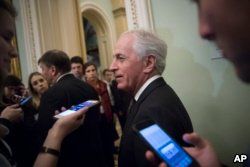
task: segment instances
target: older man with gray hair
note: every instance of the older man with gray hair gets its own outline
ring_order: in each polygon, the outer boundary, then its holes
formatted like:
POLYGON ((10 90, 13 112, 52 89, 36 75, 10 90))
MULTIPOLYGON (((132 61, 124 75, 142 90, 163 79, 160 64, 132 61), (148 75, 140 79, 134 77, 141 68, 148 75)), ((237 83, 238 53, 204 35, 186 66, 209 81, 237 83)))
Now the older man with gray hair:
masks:
POLYGON ((134 98, 134 102, 130 108, 127 117, 127 119, 120 145, 119 162, 119 167, 128 166, 139 166, 141 167, 149 165, 145 158, 145 152, 147 148, 146 146, 133 131, 132 128, 137 123, 147 119, 151 119, 160 125, 163 129, 167 130, 174 139, 181 145, 186 145, 182 138, 183 133, 193 132, 191 121, 185 108, 173 89, 167 84, 161 76, 164 70, 166 61, 167 47, 166 43, 155 35, 149 32, 142 30, 134 30, 123 33, 116 44, 114 52, 114 58, 110 68, 115 74, 115 78, 117 82, 117 87, 130 93, 134 98))

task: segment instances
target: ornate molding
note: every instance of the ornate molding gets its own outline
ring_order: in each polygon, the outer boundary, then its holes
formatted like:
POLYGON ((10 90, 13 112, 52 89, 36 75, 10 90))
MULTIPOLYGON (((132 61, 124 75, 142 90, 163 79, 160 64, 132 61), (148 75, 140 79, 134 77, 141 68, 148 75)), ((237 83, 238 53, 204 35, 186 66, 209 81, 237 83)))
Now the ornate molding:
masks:
POLYGON ((28 66, 27 67, 28 72, 37 71, 38 69, 37 63, 38 55, 40 58, 41 52, 39 38, 37 22, 37 19, 35 1, 33 0, 19 0, 20 6, 21 19, 22 19, 23 33, 25 52, 26 56, 25 54, 26 61, 28 66))
POLYGON ((125 0, 126 10, 128 25, 129 29, 136 29, 141 28, 149 30, 154 31, 153 19, 152 15, 151 4, 151 0, 125 0))
POLYGON ((35 47, 34 31, 33 27, 32 16, 30 4, 30 0, 25 0, 26 11, 27 21, 26 19, 27 23, 27 27, 26 31, 28 31, 28 36, 30 43, 29 41, 30 49, 30 55, 29 55, 31 59, 32 69, 38 70, 37 69, 37 63, 35 53, 36 48, 35 47))
POLYGON ((132 19, 133 29, 138 29, 139 28, 138 21, 137 11, 136 4, 135 0, 130 0, 131 6, 132 19))
POLYGON ((125 8, 123 7, 119 7, 121 8, 118 8, 114 10, 113 9, 113 13, 115 17, 124 16, 126 15, 125 10, 125 8))
POLYGON ((112 52, 114 48, 115 40, 116 42, 115 26, 113 21, 103 8, 97 4, 93 2, 82 2, 84 3, 80 3, 80 8, 81 14, 84 14, 89 16, 91 15, 92 16, 91 18, 93 22, 91 23, 94 25, 99 25, 100 30, 96 29, 97 33, 98 36, 99 34, 100 40, 99 42, 100 52, 107 54, 105 58, 100 56, 100 58, 102 65, 104 65, 105 69, 112 61, 112 52))

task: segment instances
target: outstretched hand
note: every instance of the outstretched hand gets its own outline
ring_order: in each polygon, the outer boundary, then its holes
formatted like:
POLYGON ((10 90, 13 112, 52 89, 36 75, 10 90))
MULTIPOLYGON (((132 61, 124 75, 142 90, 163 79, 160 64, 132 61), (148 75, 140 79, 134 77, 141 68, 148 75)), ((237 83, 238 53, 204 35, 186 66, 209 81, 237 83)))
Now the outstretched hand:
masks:
POLYGON ((88 109, 89 108, 84 108, 72 114, 63 117, 58 119, 54 125, 51 130, 54 131, 58 132, 58 135, 60 135, 62 139, 63 138, 76 129, 84 122, 85 114, 88 109))
POLYGON ((167 167, 167 165, 163 162, 160 163, 160 161, 154 154, 154 153, 149 150, 147 151, 146 151, 145 155, 147 160, 150 161, 151 165, 157 167, 155 166, 162 167, 167 167))
MULTIPOLYGON (((192 133, 188 134, 184 134, 183 136, 183 140, 188 143, 193 145, 195 147, 184 147, 185 150, 197 161, 200 166, 205 167, 211 167, 211 166, 215 167, 219 167, 221 166, 217 155, 214 150, 211 144, 205 139, 204 139, 197 134, 195 133, 192 133)), ((153 166, 164 167, 168 166, 163 162, 160 163, 158 158, 154 155, 154 153, 148 150, 145 155, 147 160, 149 160, 153 166)))
MULTIPOLYGON (((59 151, 60 151, 61 145, 62 142, 65 137, 76 129, 83 123, 85 116, 85 114, 88 109, 89 108, 83 108, 85 109, 81 109, 74 113, 60 118, 58 119, 50 130, 44 142, 43 146, 52 149, 59 151)), ((55 167, 59 158, 56 156, 51 156, 51 154, 39 154, 34 164, 35 167, 44 167, 42 166, 51 167, 55 167)))
POLYGON ((194 147, 188 147, 184 148, 202 167, 211 167, 209 166, 217 167, 221 166, 217 155, 214 149, 210 143, 210 142, 203 138, 198 135, 199 134, 193 133, 189 133, 191 134, 184 134, 183 136, 183 140, 188 143, 194 145, 194 147))

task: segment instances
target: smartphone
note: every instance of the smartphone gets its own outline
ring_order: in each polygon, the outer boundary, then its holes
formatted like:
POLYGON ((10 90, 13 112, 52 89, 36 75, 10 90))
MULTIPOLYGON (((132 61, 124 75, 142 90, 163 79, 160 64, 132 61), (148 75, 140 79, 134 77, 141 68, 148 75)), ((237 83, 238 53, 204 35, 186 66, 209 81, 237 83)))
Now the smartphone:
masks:
POLYGON ((148 144, 151 148, 168 166, 173 167, 183 167, 194 166, 198 166, 196 161, 180 146, 158 125, 154 122, 150 120, 146 120, 135 125, 133 128, 140 137, 142 139, 148 144))
POLYGON ((87 101, 86 101, 75 106, 73 106, 69 109, 58 114, 54 116, 54 117, 58 119, 59 118, 66 116, 78 111, 79 110, 86 107, 92 107, 100 103, 98 100, 89 100, 87 101))
POLYGON ((26 98, 21 98, 19 102, 19 105, 22 106, 26 105, 29 101, 30 103, 30 101, 32 98, 32 96, 30 96, 26 98))

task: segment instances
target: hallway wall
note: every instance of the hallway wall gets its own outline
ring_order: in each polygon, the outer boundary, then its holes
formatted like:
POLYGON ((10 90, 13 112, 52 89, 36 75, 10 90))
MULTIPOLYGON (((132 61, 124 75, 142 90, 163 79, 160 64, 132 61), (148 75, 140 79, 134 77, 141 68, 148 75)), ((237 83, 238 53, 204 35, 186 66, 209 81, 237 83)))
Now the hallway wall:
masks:
POLYGON ((168 52, 166 68, 164 74, 164 78, 174 89, 180 97, 187 109, 191 117, 195 131, 212 141, 222 161, 229 165, 233 165, 233 159, 235 154, 245 153, 250 143, 249 123, 250 113, 250 106, 249 102, 250 96, 250 85, 243 84, 236 76, 233 66, 223 58, 219 59, 210 59, 219 55, 218 51, 214 45, 201 39, 198 34, 198 25, 196 5, 186 0, 180 0, 176 1, 170 0, 151 0, 155 30, 168 44, 168 52))

